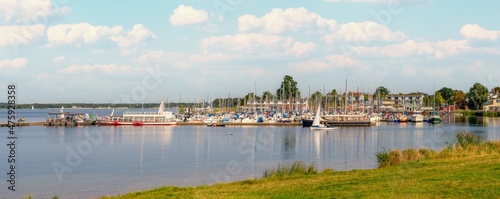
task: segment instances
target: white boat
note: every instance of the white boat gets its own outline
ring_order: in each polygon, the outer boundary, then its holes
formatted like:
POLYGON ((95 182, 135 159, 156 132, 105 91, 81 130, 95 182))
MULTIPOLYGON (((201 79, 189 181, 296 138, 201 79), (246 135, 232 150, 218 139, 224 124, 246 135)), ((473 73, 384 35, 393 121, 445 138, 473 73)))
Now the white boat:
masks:
MULTIPOLYGON (((138 126, 147 125, 173 125, 177 124, 175 116, 171 111, 165 111, 164 102, 162 101, 159 108, 158 112, 128 112, 124 113, 122 117, 115 117, 112 115, 105 119, 98 121, 98 125, 134 125, 138 126)), ((114 109, 111 113, 114 114, 114 109)))
POLYGON ((32 104, 31 110, 34 110, 34 106, 32 104))
POLYGON ((422 116, 422 111, 413 111, 413 113, 411 117, 411 121, 414 122, 423 122, 424 118, 423 114, 422 116))
POLYGON ((312 125, 310 127, 311 130, 334 130, 339 128, 337 127, 329 126, 321 124, 320 113, 320 106, 318 105, 317 111, 314 118, 312 125))

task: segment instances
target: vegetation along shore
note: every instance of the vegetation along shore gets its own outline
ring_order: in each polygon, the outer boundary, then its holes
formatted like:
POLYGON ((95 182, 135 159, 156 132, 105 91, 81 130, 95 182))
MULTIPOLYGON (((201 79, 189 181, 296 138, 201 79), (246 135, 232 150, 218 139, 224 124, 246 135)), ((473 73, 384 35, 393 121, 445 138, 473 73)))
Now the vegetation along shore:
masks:
POLYGON ((145 191, 140 191, 119 196, 106 196, 101 199, 110 198, 361 198, 369 197, 385 198, 500 198, 500 141, 485 141, 479 136, 468 133, 457 133, 457 141, 440 151, 425 149, 388 150, 376 153, 379 169, 344 171, 335 171, 328 169, 317 171, 314 165, 306 165, 300 161, 289 164, 281 164, 276 168, 272 168, 265 172, 262 178, 230 183, 224 183, 194 187, 162 187, 145 191))

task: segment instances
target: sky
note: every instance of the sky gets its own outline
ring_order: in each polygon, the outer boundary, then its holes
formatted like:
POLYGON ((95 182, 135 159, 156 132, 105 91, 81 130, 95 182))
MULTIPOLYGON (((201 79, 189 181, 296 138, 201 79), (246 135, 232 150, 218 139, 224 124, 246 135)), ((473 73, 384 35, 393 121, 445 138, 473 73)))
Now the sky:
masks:
POLYGON ((247 93, 256 91, 259 96, 265 91, 275 93, 286 75, 293 76, 304 98, 314 92, 334 89, 343 92, 347 83, 348 90, 373 93, 377 87, 384 86, 394 93, 424 92, 431 93, 443 87, 466 91, 477 81, 489 89, 500 84, 499 74, 500 58, 500 14, 497 10, 500 5, 497 1, 405 0, 320 0, 300 1, 278 0, 273 1, 247 0, 124 1, 24 0, 0 0, 0 91, 0 102, 7 101, 7 84, 17 84, 17 103, 154 103, 163 100, 174 102, 196 102, 223 97, 244 97, 247 93))

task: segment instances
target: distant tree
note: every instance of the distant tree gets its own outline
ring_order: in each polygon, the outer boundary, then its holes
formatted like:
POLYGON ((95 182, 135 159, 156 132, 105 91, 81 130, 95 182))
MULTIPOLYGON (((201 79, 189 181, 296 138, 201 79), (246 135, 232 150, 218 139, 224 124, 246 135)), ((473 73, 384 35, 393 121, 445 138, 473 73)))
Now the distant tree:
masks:
POLYGON ((301 94, 298 88, 297 87, 297 82, 292 79, 294 78, 288 75, 286 75, 285 74, 284 79, 281 83, 280 88, 277 89, 276 93, 278 97, 278 99, 282 99, 282 98, 286 99, 290 99, 292 97, 300 97, 300 93, 301 94))
POLYGON ((257 100, 261 99, 252 92, 248 93, 244 98, 247 102, 251 101, 255 99, 256 100, 257 100))
POLYGON ((262 97, 264 100, 271 100, 273 98, 273 94, 268 91, 264 91, 266 92, 263 92, 262 97))
POLYGON ((453 102, 453 100, 451 99, 454 93, 453 89, 445 87, 444 87, 437 91, 441 94, 441 95, 443 98, 445 102, 445 103, 450 104, 454 103, 453 102))
POLYGON ((436 92, 435 95, 436 96, 435 99, 435 106, 438 107, 442 105, 444 103, 445 103, 444 97, 443 99, 441 92, 440 94, 440 92, 436 92))
POLYGON ((500 87, 496 86, 498 87, 494 87, 491 91, 491 93, 496 94, 496 95, 500 94, 500 87))
POLYGON ((316 107, 317 104, 318 106, 318 101, 323 97, 323 93, 322 95, 321 91, 317 91, 312 94, 311 95, 311 100, 312 106, 316 107))
POLYGON ((380 94, 380 98, 383 99, 389 94, 390 94, 390 91, 386 88, 382 86, 379 86, 376 90, 374 94, 374 97, 378 96, 379 92, 380 94))
POLYGON ((475 110, 482 109, 483 104, 488 101, 488 90, 486 87, 479 83, 475 83, 470 89, 468 93, 466 94, 467 100, 467 104, 469 108, 475 110))
POLYGON ((454 95, 452 97, 453 103, 461 109, 464 109, 466 105, 466 95, 463 91, 459 90, 455 90, 454 93, 454 95))
POLYGON ((337 106, 339 103, 337 90, 336 92, 336 89, 333 89, 333 90, 329 92, 326 96, 328 98, 328 102, 331 103, 335 103, 337 106))

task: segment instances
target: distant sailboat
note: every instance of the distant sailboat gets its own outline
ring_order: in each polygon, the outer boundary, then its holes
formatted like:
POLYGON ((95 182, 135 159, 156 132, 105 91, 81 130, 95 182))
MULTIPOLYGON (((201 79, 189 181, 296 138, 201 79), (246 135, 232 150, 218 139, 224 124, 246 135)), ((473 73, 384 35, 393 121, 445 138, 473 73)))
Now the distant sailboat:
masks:
POLYGON ((34 110, 34 106, 32 104, 31 110, 34 110))
POLYGON ((312 126, 310 126, 310 129, 313 130, 331 130, 338 129, 338 127, 334 127, 323 125, 321 124, 320 117, 320 113, 321 109, 319 103, 318 105, 314 120, 313 121, 312 126))

